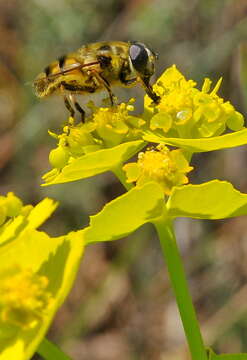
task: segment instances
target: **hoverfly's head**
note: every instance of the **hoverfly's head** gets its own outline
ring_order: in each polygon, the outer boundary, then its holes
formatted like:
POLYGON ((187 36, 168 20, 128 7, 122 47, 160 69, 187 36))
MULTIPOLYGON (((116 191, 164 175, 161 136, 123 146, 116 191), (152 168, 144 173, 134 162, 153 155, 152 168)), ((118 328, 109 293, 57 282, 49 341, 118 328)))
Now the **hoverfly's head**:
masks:
POLYGON ((158 56, 150 49, 144 44, 140 42, 134 42, 134 41, 130 43, 129 51, 129 55, 132 65, 134 69, 138 74, 140 76, 144 78, 149 78, 154 74, 155 68, 155 60, 156 62, 158 56))
POLYGON ((160 97, 155 94, 150 83, 150 77, 154 74, 155 68, 155 62, 159 56, 144 44, 140 42, 132 41, 134 42, 130 42, 129 51, 129 57, 132 65, 137 75, 145 90, 148 95, 156 104, 160 102, 160 97))

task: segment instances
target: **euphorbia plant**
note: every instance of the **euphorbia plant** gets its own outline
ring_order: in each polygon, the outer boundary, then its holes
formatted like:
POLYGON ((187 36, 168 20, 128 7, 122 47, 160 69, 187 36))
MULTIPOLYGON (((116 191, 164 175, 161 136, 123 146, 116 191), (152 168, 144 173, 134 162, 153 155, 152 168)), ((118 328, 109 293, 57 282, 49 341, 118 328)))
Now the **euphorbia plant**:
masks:
MULTIPOLYGON (((61 134, 50 133, 58 142, 58 147, 50 152, 50 162, 54 168, 44 176, 45 186, 78 180, 111 170, 126 188, 126 193, 108 203, 98 214, 91 217, 89 227, 71 234, 81 241, 81 247, 95 242, 116 240, 130 234, 145 223, 152 223, 156 228, 174 292, 190 350, 192 360, 221 359, 247 359, 247 354, 216 355, 213 351, 205 347, 188 286, 181 258, 176 242, 173 223, 176 218, 181 216, 202 219, 220 219, 247 214, 247 195, 236 190, 229 182, 216 180, 197 185, 189 184, 189 173, 194 170, 190 163, 193 153, 212 151, 247 144, 247 130, 244 126, 243 116, 229 103, 217 95, 221 80, 211 91, 211 81, 206 78, 201 90, 197 89, 195 82, 186 80, 174 65, 164 73, 154 87, 161 100, 158 106, 153 104, 146 97, 144 114, 137 116, 130 115, 133 108, 133 100, 126 104, 100 108, 90 103, 91 115, 87 117, 85 123, 74 125, 72 118, 61 134), (138 154, 135 162, 125 163, 136 154, 138 154), (148 142, 160 144, 156 146, 148 144, 148 142), (228 129, 235 132, 223 133, 228 129), (169 145, 173 145, 173 149, 169 149, 169 145)), ((45 354, 49 359, 49 351, 45 354)))

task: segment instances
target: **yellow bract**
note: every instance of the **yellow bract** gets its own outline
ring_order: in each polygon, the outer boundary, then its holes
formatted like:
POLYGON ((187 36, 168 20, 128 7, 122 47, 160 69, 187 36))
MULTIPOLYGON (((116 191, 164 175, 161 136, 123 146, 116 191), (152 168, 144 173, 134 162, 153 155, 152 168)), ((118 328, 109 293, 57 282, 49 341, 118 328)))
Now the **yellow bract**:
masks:
POLYGON ((123 168, 127 176, 128 182, 136 182, 137 185, 142 185, 147 182, 152 181, 158 182, 162 187, 165 194, 169 195, 173 186, 181 185, 188 183, 188 177, 185 175, 193 169, 188 163, 181 150, 179 149, 170 151, 166 146, 159 145, 156 149, 149 149, 145 152, 138 153, 138 162, 126 164, 123 168))

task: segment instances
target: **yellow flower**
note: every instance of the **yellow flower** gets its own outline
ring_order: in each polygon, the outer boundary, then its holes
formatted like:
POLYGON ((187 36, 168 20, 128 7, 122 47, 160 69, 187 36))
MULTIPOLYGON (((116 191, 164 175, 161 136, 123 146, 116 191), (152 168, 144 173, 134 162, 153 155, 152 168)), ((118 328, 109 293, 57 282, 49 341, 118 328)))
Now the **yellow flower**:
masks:
POLYGON ((211 82, 208 78, 205 79, 201 90, 197 89, 194 81, 190 80, 186 80, 184 76, 178 71, 175 65, 165 71, 155 86, 154 89, 161 98, 160 103, 155 107, 147 100, 148 107, 153 111, 153 115, 150 121, 150 129, 161 131, 170 137, 195 138, 217 136, 224 132, 227 127, 232 130, 236 131, 241 129, 244 124, 243 115, 237 112, 229 102, 224 102, 224 100, 217 95, 222 79, 219 80, 213 90, 210 90, 211 82))
POLYGON ((165 145, 158 145, 156 149, 149 149, 145 152, 139 153, 137 162, 124 165, 123 169, 126 173, 127 177, 127 182, 136 182, 137 185, 142 185, 147 182, 152 181, 158 182, 163 188, 165 194, 169 195, 173 186, 181 185, 188 183, 188 177, 185 175, 193 169, 188 163, 181 149, 178 149, 170 151, 165 145))
POLYGON ((13 266, 0 275, 1 280, 0 285, 0 323, 1 327, 5 325, 25 329, 29 329, 35 327, 37 323, 41 320, 49 305, 51 300, 51 294, 47 291, 48 281, 47 277, 36 274, 31 269, 21 269, 20 266, 13 266))
POLYGON ((123 142, 130 141, 140 138, 140 129, 145 123, 145 121, 135 116, 130 115, 128 114, 134 110, 133 102, 136 100, 130 99, 128 103, 122 103, 118 105, 110 107, 102 108, 103 107, 97 108, 94 104, 90 103, 89 105, 93 111, 92 120, 95 126, 95 130, 94 134, 96 138, 102 140, 104 147, 112 147, 118 145, 123 142))
POLYGON ((121 104, 109 107, 96 107, 92 101, 88 103, 88 107, 92 110, 92 114, 86 118, 85 123, 80 123, 74 126, 74 118, 69 118, 68 124, 63 129, 62 134, 57 134, 49 131, 49 134, 58 141, 58 146, 50 152, 49 159, 50 163, 54 169, 55 173, 59 173, 63 167, 64 167, 76 158, 80 157, 88 153, 96 151, 100 149, 116 146, 124 142, 132 141, 141 138, 142 133, 141 128, 145 123, 144 119, 129 115, 129 112, 134 110, 133 103, 135 99, 130 99, 128 103, 121 103, 121 104))

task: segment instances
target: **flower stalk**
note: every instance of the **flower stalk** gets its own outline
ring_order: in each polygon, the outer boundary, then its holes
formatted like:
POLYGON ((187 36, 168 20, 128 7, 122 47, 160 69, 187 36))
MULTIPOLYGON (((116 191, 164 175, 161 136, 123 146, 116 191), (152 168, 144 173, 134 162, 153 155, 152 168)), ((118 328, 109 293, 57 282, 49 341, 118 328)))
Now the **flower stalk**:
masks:
POLYGON ((181 318, 191 354, 192 360, 206 360, 208 359, 205 347, 203 341, 195 311, 189 289, 180 253, 177 245, 172 223, 170 219, 167 219, 164 215, 154 222, 154 224, 158 233, 164 258, 167 265, 172 287, 175 295, 181 318))
POLYGON ((48 340, 49 339, 44 338, 39 346, 37 350, 37 353, 47 360, 55 360, 53 359, 60 360, 71 360, 71 358, 69 357, 61 350, 55 345, 48 340))

